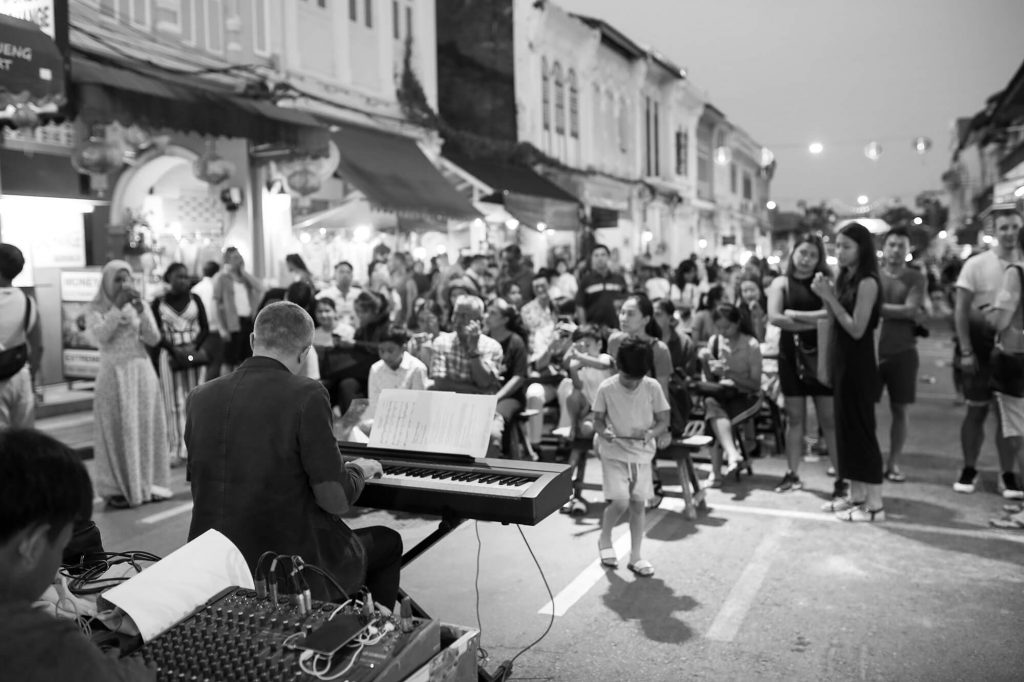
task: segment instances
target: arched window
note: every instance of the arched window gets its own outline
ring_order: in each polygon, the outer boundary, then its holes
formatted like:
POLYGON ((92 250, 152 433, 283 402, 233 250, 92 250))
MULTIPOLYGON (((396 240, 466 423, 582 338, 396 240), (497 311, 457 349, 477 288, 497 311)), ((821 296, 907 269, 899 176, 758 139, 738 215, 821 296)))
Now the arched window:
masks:
POLYGON ((569 127, 570 135, 574 138, 579 138, 579 93, 576 74, 573 69, 569 69, 568 74, 569 98, 569 127))
POLYGON ((546 57, 542 57, 541 65, 542 75, 542 111, 543 129, 548 132, 551 128, 550 111, 550 76, 548 68, 548 63, 546 57))
POLYGON ((555 106, 554 105, 555 130, 556 134, 564 135, 565 131, 565 94, 564 81, 560 64, 556 61, 553 67, 553 71, 555 106))

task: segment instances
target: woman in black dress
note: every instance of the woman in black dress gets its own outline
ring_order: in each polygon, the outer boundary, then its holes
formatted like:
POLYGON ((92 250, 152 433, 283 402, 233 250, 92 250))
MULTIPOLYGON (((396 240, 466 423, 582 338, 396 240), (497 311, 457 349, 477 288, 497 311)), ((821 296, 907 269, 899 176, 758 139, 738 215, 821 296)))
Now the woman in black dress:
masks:
POLYGON ((883 462, 876 434, 875 405, 879 384, 873 332, 878 322, 881 302, 879 275, 875 248, 870 231, 858 223, 852 223, 840 230, 836 240, 836 256, 841 267, 835 288, 824 275, 816 275, 811 285, 813 291, 822 298, 835 322, 832 364, 839 477, 850 480, 850 498, 834 500, 825 506, 826 511, 835 511, 843 521, 882 521, 885 517, 882 498, 883 462))
MULTIPOLYGON (((768 322, 780 328, 778 370, 780 387, 785 399, 785 409, 787 417, 786 440, 788 470, 774 491, 782 493, 802 489, 803 484, 798 475, 798 468, 802 458, 806 428, 807 398, 813 398, 818 424, 825 437, 830 459, 835 468, 836 438, 834 423, 832 389, 805 375, 802 379, 798 358, 798 346, 805 351, 815 352, 817 347, 817 322, 828 314, 820 297, 811 290, 810 285, 817 273, 829 278, 831 273, 826 263, 824 247, 820 238, 814 234, 807 234, 798 239, 790 255, 785 274, 776 278, 768 289, 768 322)), ((842 479, 837 478, 832 496, 842 498, 845 494, 845 486, 842 479)))

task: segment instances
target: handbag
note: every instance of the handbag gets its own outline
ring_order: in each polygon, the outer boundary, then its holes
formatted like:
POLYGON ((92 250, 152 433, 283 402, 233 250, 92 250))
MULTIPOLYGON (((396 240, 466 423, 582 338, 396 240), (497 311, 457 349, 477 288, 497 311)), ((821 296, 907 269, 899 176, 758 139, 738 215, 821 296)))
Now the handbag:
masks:
POLYGON ((180 354, 172 352, 168 353, 169 364, 172 371, 182 371, 202 366, 209 364, 210 360, 209 355, 205 348, 196 349, 193 344, 186 344, 177 346, 173 349, 181 352, 180 354))
MULTIPOLYGON (((989 360, 991 371, 990 386, 993 391, 1009 396, 1020 398, 1024 398, 1024 353, 1012 353, 1004 350, 997 344, 992 350, 989 360)), ((1024 273, 1020 266, 1012 265, 1017 271, 1024 292, 1024 273)), ((1024 328, 1024 303, 1019 304, 1021 312, 1022 328, 1024 328)))
MULTIPOLYGON (((28 344, 23 342, 22 344, 0 351, 0 380, 6 380, 17 374, 25 366, 29 359, 28 344)), ((27 336, 29 328, 32 306, 31 299, 26 295, 26 305, 23 326, 24 330, 27 336)))

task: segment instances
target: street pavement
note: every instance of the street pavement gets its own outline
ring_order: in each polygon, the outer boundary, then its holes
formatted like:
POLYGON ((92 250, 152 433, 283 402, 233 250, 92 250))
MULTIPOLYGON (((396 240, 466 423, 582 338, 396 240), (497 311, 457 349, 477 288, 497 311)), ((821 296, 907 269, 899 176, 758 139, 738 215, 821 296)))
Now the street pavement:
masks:
MULTIPOLYGON (((959 468, 959 425, 964 408, 955 405, 948 363, 952 351, 948 334, 940 330, 921 342, 921 380, 903 465, 909 481, 885 486, 886 523, 847 525, 818 510, 832 488, 824 460, 801 465, 806 489, 782 495, 771 491, 786 468, 781 456, 753 460, 754 475, 708 492, 709 511, 693 522, 684 517, 680 496, 671 494, 659 510, 649 513, 644 552, 657 569, 653 578, 634 577, 627 569, 628 531, 624 520, 614 534, 620 569, 604 570, 597 561, 599 503, 581 520, 556 513, 533 528, 466 522, 403 571, 403 586, 432 617, 481 629, 488 671, 536 640, 551 623, 550 632, 514 662, 514 680, 1024 680, 1024 651, 1020 636, 1024 610, 1024 532, 993 530, 986 523, 1004 504, 996 490, 997 468, 991 426, 980 464, 982 484, 974 495, 956 494, 951 487, 959 468)), ((109 550, 139 549, 165 555, 185 542, 190 515, 188 488, 181 470, 175 470, 173 500, 132 510, 108 512, 98 502, 96 517, 109 550)), ((368 510, 347 520, 354 526, 385 524, 400 530, 408 548, 436 527, 435 519, 368 510)), ((588 499, 600 499, 599 466, 588 470, 588 499)), ((888 410, 878 409, 880 443, 887 450, 888 410)), ((673 470, 665 469, 666 484, 675 483, 673 470)))

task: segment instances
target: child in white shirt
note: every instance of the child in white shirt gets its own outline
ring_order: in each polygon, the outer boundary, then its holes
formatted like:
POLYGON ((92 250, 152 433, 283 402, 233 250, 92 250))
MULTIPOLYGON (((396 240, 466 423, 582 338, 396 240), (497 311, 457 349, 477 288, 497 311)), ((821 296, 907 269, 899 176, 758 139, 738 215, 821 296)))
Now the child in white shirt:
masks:
POLYGON ((428 373, 425 364, 405 350, 410 337, 409 333, 404 327, 391 326, 386 331, 378 345, 378 352, 380 359, 371 366, 368 381, 368 405, 361 424, 364 431, 368 432, 371 426, 376 405, 383 390, 390 389, 426 390, 428 385, 428 373))
POLYGON ((641 547, 645 523, 645 502, 653 496, 653 464, 657 438, 668 431, 670 419, 670 407, 660 384, 648 375, 653 365, 652 349, 648 343, 639 339, 628 339, 620 346, 616 359, 620 374, 601 383, 593 405, 598 451, 602 464, 603 490, 607 503, 603 516, 598 547, 602 564, 613 569, 618 563, 611 537, 613 527, 628 508, 631 540, 630 559, 627 568, 640 577, 652 577, 654 569, 650 562, 642 558, 641 547))

